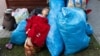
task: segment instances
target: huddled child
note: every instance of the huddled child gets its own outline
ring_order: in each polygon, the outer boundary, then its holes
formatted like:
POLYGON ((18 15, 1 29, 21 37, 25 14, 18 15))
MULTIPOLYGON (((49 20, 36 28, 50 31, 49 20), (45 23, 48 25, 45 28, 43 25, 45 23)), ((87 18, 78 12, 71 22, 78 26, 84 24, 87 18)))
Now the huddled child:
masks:
POLYGON ((37 12, 39 13, 35 13, 35 15, 31 16, 27 21, 26 31, 27 37, 27 38, 24 45, 25 51, 25 55, 28 56, 33 56, 36 52, 40 51, 43 46, 45 45, 45 41, 50 28, 49 24, 48 23, 48 19, 45 17, 47 16, 49 12, 49 8, 48 7, 44 7, 46 8, 43 8, 39 10, 40 12, 41 13, 37 12))

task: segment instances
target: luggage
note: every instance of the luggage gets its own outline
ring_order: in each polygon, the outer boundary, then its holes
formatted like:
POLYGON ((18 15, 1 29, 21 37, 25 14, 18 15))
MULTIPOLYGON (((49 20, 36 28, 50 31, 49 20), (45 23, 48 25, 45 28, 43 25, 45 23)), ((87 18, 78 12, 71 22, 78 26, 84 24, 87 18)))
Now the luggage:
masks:
POLYGON ((63 9, 62 7, 62 12, 58 14, 58 20, 55 20, 59 23, 57 24, 60 32, 63 39, 63 40, 65 47, 65 52, 64 50, 65 55, 69 54, 73 54, 82 50, 88 47, 89 46, 90 38, 87 34, 87 32, 91 34, 93 33, 93 30, 91 30, 91 27, 86 27, 90 25, 87 25, 85 12, 81 9, 77 8, 72 8, 64 7, 63 9))
POLYGON ((11 43, 18 45, 23 45, 25 41, 27 36, 26 36, 25 32, 23 32, 13 31, 11 35, 11 43))
POLYGON ((19 45, 23 45, 25 41, 27 36, 25 30, 26 24, 26 20, 22 20, 18 25, 16 29, 11 33, 11 43, 19 45))
POLYGON ((48 34, 46 42, 47 48, 48 48, 51 55, 52 56, 60 56, 61 52, 62 54, 63 48, 64 48, 62 39, 60 33, 58 29, 58 27, 56 23, 56 19, 58 19, 57 16, 57 14, 61 11, 62 7, 66 6, 64 4, 64 0, 49 0, 50 11, 48 17, 49 22, 50 26, 50 30, 48 34))
POLYGON ((92 10, 87 8, 88 0, 65 0, 66 2, 66 7, 71 7, 71 8, 75 7, 80 8, 84 10, 85 10, 86 14, 89 14, 92 10))
POLYGON ((29 17, 29 13, 27 8, 17 8, 16 10, 12 12, 12 15, 15 19, 17 24, 24 19, 27 19, 29 17))
POLYGON ((12 15, 11 17, 12 9, 7 9, 5 12, 3 22, 2 27, 3 25, 3 28, 7 30, 12 31, 16 28, 16 24, 15 19, 12 15))
POLYGON ((66 5, 68 6, 66 7, 78 7, 79 8, 86 9, 87 1, 85 0, 66 0, 68 1, 66 5))

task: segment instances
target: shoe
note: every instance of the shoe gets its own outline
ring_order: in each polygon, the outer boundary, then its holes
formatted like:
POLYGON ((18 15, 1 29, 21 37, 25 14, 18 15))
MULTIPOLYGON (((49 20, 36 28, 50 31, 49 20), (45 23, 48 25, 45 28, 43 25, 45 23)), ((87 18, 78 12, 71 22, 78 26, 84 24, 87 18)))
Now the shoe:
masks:
POLYGON ((12 49, 13 45, 12 43, 8 43, 4 46, 8 49, 12 49))
POLYGON ((89 14, 92 10, 91 9, 87 9, 86 12, 86 14, 89 14))

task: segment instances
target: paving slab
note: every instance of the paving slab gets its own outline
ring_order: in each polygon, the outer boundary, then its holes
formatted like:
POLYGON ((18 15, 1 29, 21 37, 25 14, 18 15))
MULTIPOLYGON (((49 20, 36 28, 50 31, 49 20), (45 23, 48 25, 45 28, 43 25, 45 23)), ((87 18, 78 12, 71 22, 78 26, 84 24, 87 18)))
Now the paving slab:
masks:
POLYGON ((2 28, 3 17, 4 16, 0 17, 0 38, 6 38, 10 37, 11 32, 3 29, 2 28))
POLYGON ((92 12, 88 15, 89 19, 89 22, 92 26, 94 31, 94 35, 99 44, 100 44, 100 0, 89 0, 88 8, 91 8, 92 10, 92 12))

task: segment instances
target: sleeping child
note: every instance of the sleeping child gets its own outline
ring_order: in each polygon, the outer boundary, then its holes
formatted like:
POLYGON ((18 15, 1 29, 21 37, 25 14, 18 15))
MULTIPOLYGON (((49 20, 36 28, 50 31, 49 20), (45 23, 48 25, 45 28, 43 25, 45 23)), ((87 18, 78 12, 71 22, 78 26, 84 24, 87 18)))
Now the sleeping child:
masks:
POLYGON ((41 48, 45 45, 45 41, 50 28, 49 24, 48 23, 48 19, 45 17, 47 16, 49 12, 49 8, 48 7, 44 7, 46 8, 41 9, 41 13, 33 15, 30 19, 27 20, 27 24, 26 29, 27 38, 24 45, 25 51, 25 55, 28 56, 33 56, 36 52, 40 51, 41 48))

